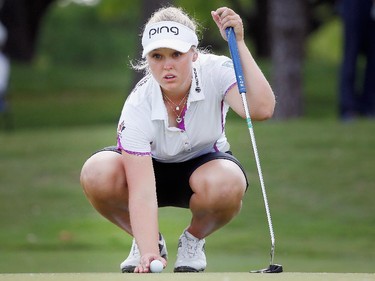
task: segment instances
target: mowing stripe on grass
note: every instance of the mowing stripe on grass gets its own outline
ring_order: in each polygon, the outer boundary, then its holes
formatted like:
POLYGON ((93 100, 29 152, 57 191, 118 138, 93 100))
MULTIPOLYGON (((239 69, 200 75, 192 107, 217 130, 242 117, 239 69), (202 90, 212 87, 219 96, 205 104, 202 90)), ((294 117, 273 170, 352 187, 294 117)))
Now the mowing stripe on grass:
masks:
POLYGON ((375 281, 375 273, 291 273, 269 274, 234 273, 185 273, 175 274, 171 273, 151 274, 132 274, 110 273, 39 273, 33 274, 0 274, 0 281, 56 281, 125 281, 148 281, 146 280, 154 281, 246 281, 267 280, 290 281, 346 281, 375 281))

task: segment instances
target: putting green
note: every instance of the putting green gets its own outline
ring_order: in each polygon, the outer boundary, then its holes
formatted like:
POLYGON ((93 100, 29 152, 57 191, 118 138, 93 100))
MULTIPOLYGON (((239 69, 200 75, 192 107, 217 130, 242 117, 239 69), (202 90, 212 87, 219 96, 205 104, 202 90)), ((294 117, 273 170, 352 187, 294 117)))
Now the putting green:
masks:
POLYGON ((36 274, 0 274, 0 281, 70 281, 125 281, 142 281, 146 280, 157 281, 164 281, 168 280, 179 281, 242 281, 270 280, 291 281, 375 281, 375 273, 291 273, 269 274, 234 273, 195 273, 175 274, 171 273, 151 274, 132 274, 110 273, 44 273, 36 274))

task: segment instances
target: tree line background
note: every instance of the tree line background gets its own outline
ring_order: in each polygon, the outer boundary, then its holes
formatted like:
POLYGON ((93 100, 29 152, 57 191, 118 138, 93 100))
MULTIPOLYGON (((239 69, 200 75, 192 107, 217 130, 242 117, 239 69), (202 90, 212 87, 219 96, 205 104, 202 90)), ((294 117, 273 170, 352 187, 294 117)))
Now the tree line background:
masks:
MULTIPOLYGON (((202 46, 210 46, 215 53, 226 52, 227 46, 218 33, 209 12, 221 6, 229 6, 240 14, 244 22, 246 37, 256 59, 263 59, 270 62, 270 80, 278 100, 274 118, 283 120, 303 116, 305 112, 305 105, 303 79, 304 63, 306 56, 306 46, 309 38, 320 29, 335 19, 335 0, 215 0, 208 1, 192 0, 148 0, 134 1, 112 0, 33 0, 3 0, 0 18, 8 29, 9 37, 4 50, 13 60, 29 63, 56 64, 110 66, 125 65, 129 59, 139 58, 140 48, 139 34, 145 21, 159 7, 169 5, 181 6, 201 23, 200 35, 202 46)), ((139 76, 131 78, 137 80, 139 76)))

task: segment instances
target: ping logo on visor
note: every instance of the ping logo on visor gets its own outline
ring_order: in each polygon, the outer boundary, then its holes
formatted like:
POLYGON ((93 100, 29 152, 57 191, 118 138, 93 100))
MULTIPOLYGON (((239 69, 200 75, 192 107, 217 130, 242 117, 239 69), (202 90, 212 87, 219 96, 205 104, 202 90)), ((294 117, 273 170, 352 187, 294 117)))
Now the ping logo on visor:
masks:
POLYGON ((142 57, 144 57, 151 51, 160 48, 168 48, 176 50, 180 52, 185 53, 193 46, 198 46, 198 40, 197 36, 194 31, 187 27, 179 23, 171 21, 163 21, 161 22, 153 23, 146 26, 142 38, 142 42, 143 50, 142 57))
POLYGON ((160 26, 162 27, 151 28, 149 31, 149 39, 151 39, 153 35, 155 35, 160 34, 164 32, 168 33, 170 32, 174 35, 178 35, 179 33, 179 28, 176 26, 169 27, 167 26, 160 26))

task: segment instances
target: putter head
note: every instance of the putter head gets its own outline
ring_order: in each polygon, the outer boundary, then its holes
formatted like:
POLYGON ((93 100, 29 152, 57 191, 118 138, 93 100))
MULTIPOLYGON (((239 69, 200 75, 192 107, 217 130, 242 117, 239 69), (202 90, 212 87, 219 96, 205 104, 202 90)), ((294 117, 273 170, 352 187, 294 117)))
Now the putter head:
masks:
POLYGON ((276 264, 271 264, 268 268, 257 270, 250 271, 250 273, 279 273, 283 272, 283 268, 282 265, 276 264))

